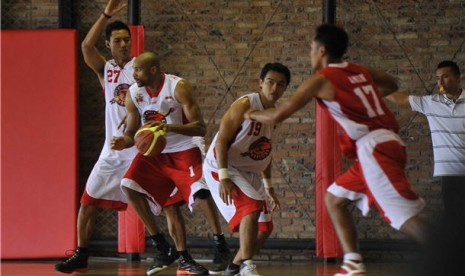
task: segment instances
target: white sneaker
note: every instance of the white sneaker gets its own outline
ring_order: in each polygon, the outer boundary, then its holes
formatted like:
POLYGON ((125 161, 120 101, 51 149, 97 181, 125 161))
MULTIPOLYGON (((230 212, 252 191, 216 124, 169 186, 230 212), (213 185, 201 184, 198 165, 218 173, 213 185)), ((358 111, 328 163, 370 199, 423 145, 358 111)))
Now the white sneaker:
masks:
POLYGON ((366 275, 366 270, 364 265, 362 262, 358 262, 349 260, 345 260, 342 265, 340 269, 339 273, 334 274, 334 276, 353 276, 366 275))
POLYGON ((263 276, 256 271, 256 265, 254 265, 252 260, 247 260, 243 262, 240 267, 240 274, 238 275, 245 276, 263 276))

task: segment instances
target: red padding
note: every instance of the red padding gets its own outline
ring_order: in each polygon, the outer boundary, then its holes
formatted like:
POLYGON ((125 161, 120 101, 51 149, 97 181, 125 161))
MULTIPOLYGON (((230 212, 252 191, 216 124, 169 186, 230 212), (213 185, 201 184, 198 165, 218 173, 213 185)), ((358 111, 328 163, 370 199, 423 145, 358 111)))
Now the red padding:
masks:
MULTIPOLYGON (((145 228, 142 222, 138 218, 134 210, 129 205, 127 211, 118 212, 118 251, 122 253, 140 253, 145 251, 145 228)), ((131 56, 136 56, 144 51, 144 27, 141 25, 131 25, 129 26, 131 33, 131 56)))
POLYGON ((342 256, 342 250, 326 208, 324 199, 328 186, 333 183, 336 177, 342 173, 342 161, 340 149, 337 144, 337 128, 335 124, 324 109, 318 105, 322 104, 317 101, 316 108, 316 196, 316 256, 322 258, 333 258, 342 256))
POLYGON ((78 180, 77 171, 77 93, 78 89, 77 74, 77 30, 35 30, 33 31, 1 31, 2 42, 1 55, 1 176, 1 259, 60 257, 64 255, 64 248, 75 248, 78 180))

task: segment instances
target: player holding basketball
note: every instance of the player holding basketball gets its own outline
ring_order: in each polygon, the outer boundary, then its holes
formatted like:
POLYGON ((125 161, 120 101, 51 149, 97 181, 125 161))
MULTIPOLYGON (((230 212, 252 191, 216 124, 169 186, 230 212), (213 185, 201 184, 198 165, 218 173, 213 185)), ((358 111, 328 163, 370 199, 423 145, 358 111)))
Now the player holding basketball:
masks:
MULTIPOLYGON (((187 81, 176 76, 163 73, 160 69, 160 59, 156 53, 147 52, 138 56, 134 63, 134 77, 137 83, 132 85, 126 99, 128 125, 124 136, 114 137, 112 144, 113 148, 119 150, 130 147, 134 144, 134 135, 141 124, 152 122, 152 126, 156 125, 167 133, 167 144, 162 153, 152 157, 146 157, 141 154, 137 154, 133 161, 122 182, 123 189, 127 195, 130 203, 151 234, 152 226, 157 224, 150 210, 160 211, 162 205, 165 212, 174 206, 169 198, 174 189, 177 188, 181 199, 192 209, 192 205, 197 197, 204 197, 208 191, 203 189, 200 181, 202 177, 202 158, 200 150, 192 141, 192 136, 204 136, 206 129, 199 107, 194 97, 192 87, 187 81)), ((183 218, 179 208, 175 208, 176 217, 169 224, 171 233, 180 256, 177 275, 208 275, 208 270, 193 260, 187 251, 185 227, 183 218)), ((147 275, 151 275, 150 267, 147 275)))
POLYGON ((317 28, 311 46, 310 54, 312 69, 317 73, 303 82, 291 98, 276 108, 263 111, 249 110, 246 114, 246 118, 273 125, 282 121, 304 106, 315 97, 322 108, 326 109, 343 131, 340 137, 340 145, 344 154, 349 158, 354 159, 354 164, 328 188, 325 199, 327 208, 344 251, 344 262, 340 270, 336 275, 365 275, 365 268, 357 246, 355 225, 346 206, 353 201, 365 214, 374 202, 387 222, 396 229, 411 236, 420 243, 424 243, 426 234, 426 223, 419 215, 425 204, 411 189, 404 171, 406 162, 405 145, 397 134, 398 126, 396 119, 381 98, 397 90, 397 83, 393 77, 385 73, 343 61, 342 57, 348 48, 348 35, 342 28, 330 25, 322 25, 317 28))
POLYGON ((239 232, 240 248, 232 263, 228 267, 223 275, 227 276, 240 275, 259 275, 252 259, 272 232, 271 211, 281 207, 271 185, 271 152, 272 148, 271 139, 274 126, 250 120, 244 120, 244 113, 251 108, 261 110, 274 107, 277 101, 284 93, 290 81, 290 72, 287 67, 279 63, 268 63, 262 69, 259 82, 261 92, 245 95, 234 102, 222 118, 219 130, 213 140, 204 162, 204 176, 217 206, 224 218, 228 221, 231 231, 239 232), (266 199, 270 199, 271 207, 267 203, 266 199))
MULTIPOLYGON (((115 151, 110 148, 110 142, 113 136, 121 135, 120 125, 124 120, 126 113, 125 100, 128 89, 134 83, 133 72, 133 65, 134 59, 130 58, 131 39, 130 31, 127 25, 120 21, 110 23, 104 28, 110 18, 125 8, 127 4, 122 4, 118 1, 110 0, 107 4, 103 12, 92 27, 82 43, 82 50, 85 62, 96 74, 105 92, 105 119, 106 139, 100 156, 89 176, 86 187, 81 199, 81 204, 78 215, 77 224, 78 247, 72 256, 63 262, 56 265, 55 270, 65 273, 71 273, 75 271, 86 271, 88 264, 88 244, 92 234, 96 216, 97 208, 109 208, 117 210, 125 210, 127 206, 127 197, 121 192, 120 184, 124 174, 130 166, 132 160, 138 151, 133 147, 120 151, 115 151), (106 60, 94 45, 105 28, 106 44, 111 53, 112 59, 106 60)), ((173 257, 169 255, 170 246, 161 233, 156 230, 151 237, 157 249, 155 260, 169 260, 173 262, 173 257)))

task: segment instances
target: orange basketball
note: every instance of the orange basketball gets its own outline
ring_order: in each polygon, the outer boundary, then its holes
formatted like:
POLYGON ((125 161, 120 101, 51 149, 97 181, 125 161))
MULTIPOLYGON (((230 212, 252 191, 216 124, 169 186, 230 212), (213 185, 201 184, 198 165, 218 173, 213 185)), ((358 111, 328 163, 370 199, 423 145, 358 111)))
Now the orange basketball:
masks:
POLYGON ((156 126, 152 127, 144 125, 137 131, 135 135, 134 140, 135 145, 139 152, 145 156, 154 156, 162 152, 166 145, 166 134, 164 130, 159 129, 156 126))

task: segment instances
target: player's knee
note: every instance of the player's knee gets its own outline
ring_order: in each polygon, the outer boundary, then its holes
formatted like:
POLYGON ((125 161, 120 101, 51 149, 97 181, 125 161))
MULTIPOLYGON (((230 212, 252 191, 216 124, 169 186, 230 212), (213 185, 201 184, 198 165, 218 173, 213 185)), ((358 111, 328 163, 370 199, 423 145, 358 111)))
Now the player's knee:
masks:
POLYGON ((343 208, 348 205, 351 201, 349 199, 341 197, 336 196, 330 192, 326 192, 325 197, 325 204, 328 209, 337 208, 343 208))
POLYGON ((204 200, 204 199, 208 199, 211 195, 210 191, 206 189, 201 189, 195 193, 194 196, 196 198, 204 200))

